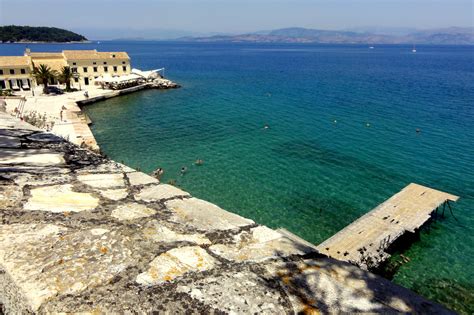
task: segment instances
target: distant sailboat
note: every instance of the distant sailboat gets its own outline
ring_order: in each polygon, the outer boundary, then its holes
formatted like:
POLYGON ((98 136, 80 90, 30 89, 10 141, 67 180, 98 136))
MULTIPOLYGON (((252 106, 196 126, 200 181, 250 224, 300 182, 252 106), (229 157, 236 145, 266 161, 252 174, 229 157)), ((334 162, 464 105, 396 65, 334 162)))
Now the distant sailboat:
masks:
POLYGON ((374 46, 370 46, 369 49, 374 49, 374 46))
POLYGON ((415 45, 413 45, 412 53, 416 53, 417 51, 415 45))

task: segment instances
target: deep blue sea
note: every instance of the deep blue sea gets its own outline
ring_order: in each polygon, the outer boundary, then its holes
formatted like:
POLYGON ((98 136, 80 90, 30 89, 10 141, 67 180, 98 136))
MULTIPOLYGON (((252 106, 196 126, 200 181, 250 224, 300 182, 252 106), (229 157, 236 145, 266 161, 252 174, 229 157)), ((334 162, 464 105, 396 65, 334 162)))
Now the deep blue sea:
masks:
MULTIPOLYGON (((454 205, 454 215, 438 222, 404 253, 411 261, 400 268, 393 281, 462 313, 474 313, 474 46, 418 46, 416 55, 409 46, 395 45, 369 47, 351 45, 233 44, 142 42, 103 42, 99 44, 55 45, 30 45, 31 51, 55 51, 67 49, 125 50, 131 56, 133 66, 142 69, 166 68, 166 76, 182 85, 182 89, 162 91, 151 90, 109 100, 86 107, 87 113, 94 122, 92 129, 103 151, 112 158, 147 172, 162 166, 165 171, 163 182, 171 181, 198 197, 273 228, 283 227, 313 243, 323 241, 412 182, 459 195, 461 199, 454 205), (194 160, 204 159, 204 166, 194 166, 194 160), (185 165, 189 171, 182 177, 179 171, 185 165)), ((0 45, 0 55, 22 53, 26 45, 0 45)))

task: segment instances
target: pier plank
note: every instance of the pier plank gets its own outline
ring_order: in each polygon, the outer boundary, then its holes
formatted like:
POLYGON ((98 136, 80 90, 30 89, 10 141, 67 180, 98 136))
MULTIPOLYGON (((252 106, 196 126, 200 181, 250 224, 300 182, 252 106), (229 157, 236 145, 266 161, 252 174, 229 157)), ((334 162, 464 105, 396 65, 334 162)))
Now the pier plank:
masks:
POLYGON ((376 267, 391 256, 384 251, 401 236, 408 232, 414 233, 430 219, 432 214, 439 206, 448 201, 457 201, 460 197, 414 183, 411 183, 399 192, 372 210, 355 221, 333 236, 316 247, 321 254, 340 260, 354 263, 365 269, 376 267))

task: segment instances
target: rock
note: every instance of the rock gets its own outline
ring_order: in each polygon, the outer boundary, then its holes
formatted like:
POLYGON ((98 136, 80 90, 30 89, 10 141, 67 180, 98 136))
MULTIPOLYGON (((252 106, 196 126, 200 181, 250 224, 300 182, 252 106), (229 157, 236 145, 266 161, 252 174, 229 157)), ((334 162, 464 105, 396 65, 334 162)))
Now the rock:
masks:
MULTIPOLYGON (((76 294, 88 288, 107 284, 117 274, 134 262, 131 250, 133 247, 123 235, 118 234, 114 236, 106 229, 97 228, 89 230, 71 231, 63 227, 51 224, 13 224, 11 225, 3 225, 0 231, 0 265, 14 280, 15 284, 18 288, 16 292, 25 300, 33 312, 37 312, 41 304, 57 295, 76 294)), ((0 282, 0 291, 12 283, 0 282)))
POLYGON ((96 188, 105 188, 120 187, 124 187, 125 185, 124 179, 122 174, 108 173, 104 174, 86 174, 77 176, 78 180, 89 186, 96 188))
POLYGON ((145 206, 141 204, 135 203, 130 203, 121 205, 113 210, 111 216, 121 221, 124 220, 132 220, 140 218, 148 217, 154 215, 156 211, 145 206))
POLYGON ((294 264, 287 264, 280 262, 271 263, 265 266, 271 278, 279 282, 288 294, 291 303, 295 314, 305 313, 320 312, 331 314, 367 313, 379 313, 383 314, 400 313, 410 313, 410 306, 400 298, 393 298, 398 295, 388 291, 394 288, 389 285, 385 287, 382 283, 375 284, 375 276, 363 272, 355 266, 330 259, 323 259, 319 260, 308 260, 294 264), (367 275, 374 277, 374 284, 380 292, 374 296, 374 292, 368 285, 367 275))
POLYGON ((19 205, 21 201, 23 196, 23 192, 21 187, 17 185, 0 185, 0 209, 5 209, 19 205))
POLYGON ((128 192, 127 189, 123 188, 125 189, 118 189, 100 190, 99 192, 102 196, 111 200, 117 201, 125 198, 128 196, 128 192))
POLYGON ((88 193, 80 193, 72 191, 72 185, 68 184, 63 185, 54 185, 31 189, 31 196, 23 208, 26 210, 37 210, 55 212, 78 212, 87 210, 91 210, 97 207, 99 203, 99 199, 94 197, 88 193))
POLYGON ((144 185, 154 183, 160 183, 157 179, 153 177, 140 172, 130 172, 132 173, 127 173, 127 176, 131 185, 133 186, 140 185, 144 185))
POLYGON ((0 164, 19 164, 31 166, 49 166, 60 165, 65 163, 65 161, 62 154, 46 149, 0 149, 0 164))
POLYGON ((253 273, 248 271, 236 271, 232 272, 228 272, 215 276, 209 276, 204 279, 200 279, 189 285, 178 285, 177 292, 185 293, 189 295, 193 298, 213 308, 229 314, 288 314, 287 310, 281 302, 282 296, 278 289, 270 287, 264 283, 260 277, 253 273), (228 288, 226 291, 222 288, 228 288))
POLYGON ((114 162, 117 167, 123 172, 128 173, 132 172, 136 172, 136 170, 130 167, 120 163, 116 162, 114 162))
POLYGON ((3 135, 0 135, 0 147, 5 148, 17 148, 21 146, 21 139, 16 137, 3 135))
POLYGON ((199 245, 204 245, 211 244, 210 240, 201 234, 183 234, 175 232, 164 226, 160 224, 155 220, 151 225, 143 230, 144 236, 145 238, 150 239, 157 242, 179 242, 184 241, 198 244, 199 245))
POLYGON ((171 185, 164 184, 160 184, 149 187, 142 188, 139 193, 135 195, 135 200, 142 200, 148 202, 154 201, 158 201, 171 198, 189 196, 189 193, 183 191, 171 185))
POLYGON ((180 200, 178 199, 165 202, 166 207, 175 213, 174 220, 181 223, 190 225, 198 229, 215 230, 224 230, 231 229, 252 224, 254 223, 253 221, 226 211, 215 205, 200 199, 194 198, 180 200))
POLYGON ((47 143, 48 142, 61 142, 65 141, 64 139, 53 134, 49 133, 37 133, 26 137, 28 140, 32 141, 43 142, 47 143))
POLYGON ((147 272, 142 273, 137 276, 136 282, 143 285, 155 285, 173 280, 177 277, 181 276, 188 272, 206 271, 213 268, 217 261, 212 257, 203 249, 197 246, 187 246, 185 247, 175 248, 157 257, 150 263, 150 267, 147 272))
POLYGON ((124 172, 123 167, 128 168, 121 164, 113 161, 107 161, 96 165, 84 167, 78 170, 77 169, 77 174, 92 174, 111 173, 122 173, 124 172))
POLYGON ((308 253, 315 252, 314 248, 308 247, 302 244, 293 241, 275 231, 263 226, 259 226, 250 230, 251 233, 244 231, 234 237, 235 244, 230 244, 226 245, 222 244, 218 244, 214 245, 209 248, 213 253, 229 260, 238 261, 249 261, 260 262, 269 259, 279 257, 284 257, 292 255, 303 255, 308 253))

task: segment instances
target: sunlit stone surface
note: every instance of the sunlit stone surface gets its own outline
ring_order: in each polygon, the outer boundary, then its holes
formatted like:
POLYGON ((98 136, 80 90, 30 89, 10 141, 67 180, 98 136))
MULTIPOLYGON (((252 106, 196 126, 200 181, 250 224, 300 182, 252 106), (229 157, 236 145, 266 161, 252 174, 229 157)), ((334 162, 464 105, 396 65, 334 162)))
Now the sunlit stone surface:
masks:
POLYGON ((140 172, 129 172, 131 173, 127 173, 127 176, 131 185, 133 186, 140 185, 144 185, 154 183, 158 183, 159 181, 155 178, 140 172))
POLYGON ((159 184, 161 185, 156 185, 144 188, 137 194, 135 195, 135 199, 139 200, 148 201, 157 201, 176 197, 180 197, 189 196, 189 193, 183 191, 171 185, 163 184, 159 184))
POLYGON ((128 196, 128 192, 127 189, 111 189, 107 190, 101 190, 99 191, 102 196, 109 199, 117 201, 125 198, 128 196))
POLYGON ((204 271, 213 268, 216 263, 215 259, 210 256, 205 250, 197 246, 190 246, 173 249, 155 258, 150 264, 150 268, 144 273, 138 274, 136 281, 141 284, 146 285, 155 285, 163 282, 170 281, 189 272, 204 271))
POLYGON ((136 203, 131 203, 122 205, 113 210, 111 216, 119 220, 131 220, 148 217, 154 215, 156 211, 147 207, 144 205, 136 203))
POLYGON ((56 212, 63 212, 70 211, 75 212, 94 209, 99 203, 99 199, 88 193, 81 193, 72 191, 72 185, 67 184, 65 185, 58 185, 41 187, 32 189, 31 192, 32 197, 30 197, 24 207, 25 210, 38 210, 56 212))
POLYGON ((211 241, 202 234, 186 234, 178 233, 162 225, 156 221, 152 221, 150 226, 144 229, 144 234, 146 238, 152 240, 160 242, 188 242, 195 243, 201 245, 211 244, 211 241))
POLYGON ((174 212, 176 216, 176 221, 186 224, 192 225, 194 227, 200 229, 214 229, 223 230, 236 228, 254 223, 253 221, 226 211, 211 203, 195 198, 191 198, 189 199, 175 199, 166 202, 166 206, 174 212))
POLYGON ((102 188, 121 187, 125 186, 124 180, 122 174, 117 174, 111 173, 113 174, 95 174, 79 175, 78 180, 89 186, 96 188, 102 188))

